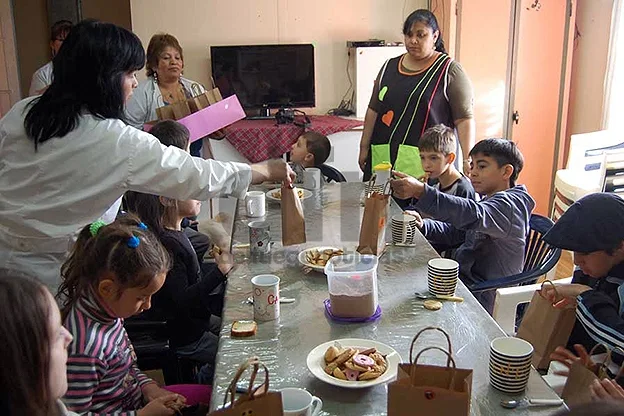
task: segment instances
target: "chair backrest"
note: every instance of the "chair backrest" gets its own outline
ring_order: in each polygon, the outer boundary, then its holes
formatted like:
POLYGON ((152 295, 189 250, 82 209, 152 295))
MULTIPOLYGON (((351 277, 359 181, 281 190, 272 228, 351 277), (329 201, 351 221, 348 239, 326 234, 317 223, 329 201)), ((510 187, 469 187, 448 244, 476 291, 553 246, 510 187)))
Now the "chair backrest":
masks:
POLYGON ((532 214, 530 218, 529 229, 525 245, 525 255, 524 272, 528 272, 539 268, 550 261, 561 249, 550 246, 547 242, 543 240, 543 235, 554 225, 553 221, 546 217, 536 214, 532 214))
POLYGON ((347 180, 341 172, 335 168, 327 164, 323 164, 319 166, 321 173, 326 179, 327 183, 334 182, 346 182, 347 180))

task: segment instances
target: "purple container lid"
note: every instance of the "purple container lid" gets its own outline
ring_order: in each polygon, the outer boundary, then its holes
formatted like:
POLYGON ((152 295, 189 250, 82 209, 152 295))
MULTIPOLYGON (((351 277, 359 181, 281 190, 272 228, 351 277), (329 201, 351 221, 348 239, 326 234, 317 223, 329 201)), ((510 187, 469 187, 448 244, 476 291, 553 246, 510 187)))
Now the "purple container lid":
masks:
POLYGON ((349 323, 356 323, 371 322, 376 320, 380 318, 382 314, 382 310, 379 304, 375 312, 372 316, 362 318, 356 317, 345 318, 341 317, 337 317, 332 314, 331 309, 330 301, 331 300, 327 299, 324 301, 325 311, 329 318, 333 320, 338 322, 349 323))

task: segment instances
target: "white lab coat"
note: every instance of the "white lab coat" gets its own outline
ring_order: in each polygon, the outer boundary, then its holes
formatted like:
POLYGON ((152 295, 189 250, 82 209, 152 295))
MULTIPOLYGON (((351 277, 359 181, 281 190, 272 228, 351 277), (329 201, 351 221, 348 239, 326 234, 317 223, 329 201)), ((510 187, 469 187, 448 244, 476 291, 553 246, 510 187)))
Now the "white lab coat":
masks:
POLYGON ((54 292, 59 281, 59 271, 73 236, 79 229, 99 218, 128 190, 161 195, 180 200, 193 199, 204 200, 221 195, 232 195, 238 198, 243 198, 251 180, 251 167, 246 164, 201 159, 192 157, 181 149, 163 146, 156 138, 115 119, 102 120, 90 115, 83 115, 75 129, 64 137, 51 139, 41 144, 35 153, 33 141, 27 137, 24 127, 25 108, 31 98, 18 102, 0 121, 0 266, 31 274, 43 280, 54 292))
POLYGON ((52 61, 50 61, 35 72, 32 77, 29 92, 29 96, 39 95, 41 90, 48 87, 52 83, 53 75, 53 66, 52 61))
MULTIPOLYGON (((153 75, 145 80, 141 81, 126 104, 126 121, 131 125, 139 129, 143 129, 144 124, 151 121, 157 120, 156 109, 166 105, 163 99, 162 94, 153 75)), ((180 80, 188 96, 204 93, 205 91, 204 87, 198 83, 185 78, 181 76, 180 80)))

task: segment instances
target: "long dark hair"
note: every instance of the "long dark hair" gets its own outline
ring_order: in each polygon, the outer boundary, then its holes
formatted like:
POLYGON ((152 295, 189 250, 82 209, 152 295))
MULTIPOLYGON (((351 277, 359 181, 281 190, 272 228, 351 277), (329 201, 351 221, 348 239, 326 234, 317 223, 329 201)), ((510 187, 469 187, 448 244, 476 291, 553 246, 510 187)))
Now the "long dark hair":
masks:
POLYGON ((61 315, 64 320, 77 299, 85 295, 90 288, 95 288, 101 275, 107 272, 112 273, 123 289, 134 287, 147 287, 156 275, 169 272, 170 262, 168 253, 150 230, 145 228, 137 217, 130 214, 126 214, 112 223, 96 230, 92 224, 85 226, 80 233, 67 261, 62 265, 61 274, 63 279, 56 298, 61 302, 61 315), (138 238, 138 245, 131 244, 131 240, 137 242, 138 238))
POLYGON ((433 32, 438 31, 438 38, 435 45, 436 46, 436 50, 443 53, 447 53, 442 37, 442 33, 440 29, 436 18, 434 14, 430 11, 426 9, 418 9, 411 13, 406 19, 403 26, 403 34, 407 36, 411 29, 414 24, 418 22, 423 23, 429 27, 433 32))
POLYGON ((27 134, 34 141, 35 151, 41 143, 53 137, 63 137, 77 127, 80 115, 84 111, 102 119, 110 118, 123 120, 125 103, 122 83, 125 74, 143 68, 145 60, 145 53, 138 37, 130 31, 113 24, 87 20, 79 23, 73 27, 53 61, 53 81, 43 95, 33 100, 28 106, 24 124, 27 134))
POLYGON ((51 335, 49 330, 50 300, 42 283, 30 277, 16 276, 9 272, 1 271, 0 276, 0 317, 0 334, 3 338, 0 344, 0 414, 14 416, 20 415, 39 416, 58 415, 57 401, 50 396, 49 376, 51 335))

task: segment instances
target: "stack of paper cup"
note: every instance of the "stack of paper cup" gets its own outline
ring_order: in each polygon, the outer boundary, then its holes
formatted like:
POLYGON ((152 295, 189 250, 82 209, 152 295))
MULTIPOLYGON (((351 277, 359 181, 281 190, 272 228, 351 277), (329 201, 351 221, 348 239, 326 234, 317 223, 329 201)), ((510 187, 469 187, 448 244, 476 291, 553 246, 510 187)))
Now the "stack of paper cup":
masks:
POLYGON ((393 216, 391 220, 392 240, 393 244, 413 244, 417 226, 416 218, 414 216, 406 214, 399 214, 393 216))
POLYGON ((429 261, 428 264, 428 287, 429 291, 432 295, 453 296, 455 293, 459 270, 459 265, 455 260, 443 258, 437 258, 429 261))
POLYGON ((490 346, 490 360, 489 367, 490 381, 493 387, 503 392, 511 394, 517 394, 523 392, 527 385, 531 368, 531 362, 533 354, 533 346, 528 342, 519 338, 501 337, 493 340, 490 346))

